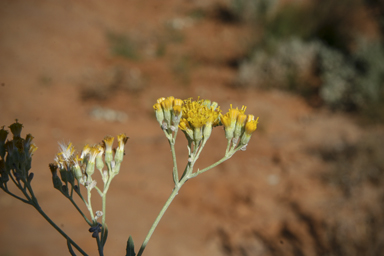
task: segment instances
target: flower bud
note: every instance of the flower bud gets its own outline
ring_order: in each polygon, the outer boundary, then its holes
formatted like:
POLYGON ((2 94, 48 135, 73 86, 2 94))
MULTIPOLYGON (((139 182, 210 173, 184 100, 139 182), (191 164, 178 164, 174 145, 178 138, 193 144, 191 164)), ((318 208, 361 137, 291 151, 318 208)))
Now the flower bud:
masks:
POLYGON ((83 172, 82 172, 79 162, 82 160, 77 154, 73 160, 72 171, 75 177, 79 182, 82 177, 83 175, 83 172))
POLYGON ((247 117, 247 115, 243 114, 239 114, 237 118, 234 134, 234 137, 237 139, 241 136, 244 131, 244 128, 247 117))
POLYGON ((118 146, 116 150, 115 157, 115 159, 114 159, 116 163, 121 163, 123 161, 124 153, 124 147, 129 138, 123 133, 117 136, 118 143, 118 146))
POLYGON ((97 149, 99 152, 96 157, 96 168, 101 171, 102 171, 102 170, 104 166, 103 158, 102 158, 104 151, 104 149, 102 145, 98 144, 97 146, 96 144, 97 149))
POLYGON ((105 152, 105 162, 108 164, 110 164, 113 159, 113 152, 112 148, 114 139, 114 137, 110 136, 106 136, 103 141, 104 142, 105 152))
POLYGON ((171 112, 173 100, 171 97, 168 97, 168 98, 162 101, 161 104, 162 107, 164 112, 164 118, 168 125, 169 127, 171 123, 171 112))
POLYGON ((241 138, 241 139, 240 143, 243 145, 247 145, 251 137, 253 132, 257 129, 257 125, 259 117, 255 120, 253 115, 248 115, 248 117, 245 126, 245 130, 241 138))
POLYGON ((10 128, 14 138, 20 138, 21 132, 23 125, 19 123, 18 122, 17 118, 16 120, 17 121, 8 127, 10 128))
POLYGON ((156 103, 153 105, 154 111, 155 109, 156 118, 160 125, 161 126, 164 120, 164 115, 162 107, 160 103, 156 103))

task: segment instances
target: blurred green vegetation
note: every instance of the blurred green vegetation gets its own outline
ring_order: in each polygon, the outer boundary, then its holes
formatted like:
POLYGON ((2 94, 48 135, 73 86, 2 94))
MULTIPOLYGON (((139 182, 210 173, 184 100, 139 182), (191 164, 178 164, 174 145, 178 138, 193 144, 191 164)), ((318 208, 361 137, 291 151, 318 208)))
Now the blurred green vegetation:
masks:
POLYGON ((110 51, 112 55, 119 56, 129 59, 134 60, 138 60, 139 56, 137 46, 135 42, 127 35, 119 33, 116 33, 110 32, 108 33, 107 34, 107 38, 109 42, 110 46, 110 51))
POLYGON ((384 66, 383 62, 384 56, 384 18, 384 5, 379 1, 347 0, 320 0, 303 2, 295 1, 285 2, 277 0, 270 1, 266 0, 253 1, 239 0, 233 0, 229 8, 234 15, 254 28, 255 40, 248 53, 247 57, 240 65, 237 82, 238 86, 246 86, 264 88, 282 88, 304 95, 311 105, 316 106, 326 105, 332 109, 359 113, 371 121, 384 123, 384 66))

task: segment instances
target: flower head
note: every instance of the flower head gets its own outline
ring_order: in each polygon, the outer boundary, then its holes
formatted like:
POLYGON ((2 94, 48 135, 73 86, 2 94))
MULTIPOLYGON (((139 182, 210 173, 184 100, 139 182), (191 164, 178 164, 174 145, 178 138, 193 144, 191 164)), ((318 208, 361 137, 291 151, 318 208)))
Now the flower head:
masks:
POLYGON ((72 158, 73 155, 75 151, 74 146, 73 148, 72 143, 70 143, 67 145, 64 143, 59 143, 59 148, 60 152, 57 154, 60 155, 63 159, 64 161, 69 162, 72 158))
POLYGON ((115 159, 114 159, 116 163, 121 163, 123 161, 124 151, 124 147, 129 138, 123 133, 117 136, 118 143, 118 146, 116 150, 115 159))
POLYGON ((220 117, 221 117, 221 121, 224 126, 226 137, 228 139, 232 139, 234 136, 234 132, 236 125, 237 118, 240 114, 244 114, 246 107, 244 106, 239 110, 238 108, 234 109, 231 103, 229 111, 224 115, 221 114, 220 117))
POLYGON ((124 151, 124 146, 127 142, 129 138, 129 137, 126 136, 125 133, 123 133, 117 136, 118 144, 118 150, 123 151, 124 151))
POLYGON ((19 137, 20 137, 22 128, 23 126, 20 122, 19 124, 17 118, 15 122, 16 123, 14 123, 8 127, 10 128, 12 133, 14 137, 14 138, 19 137))
POLYGON ((164 113, 162 107, 160 103, 156 103, 153 105, 154 111, 155 109, 156 118, 160 125, 161 126, 164 120, 164 113))
POLYGON ((113 159, 113 155, 112 157, 113 151, 112 147, 113 145, 114 137, 110 136, 106 136, 103 141, 105 149, 105 162, 109 164, 113 159))
POLYGON ((247 145, 251 137, 253 132, 257 129, 257 125, 259 117, 255 120, 254 116, 252 115, 248 115, 247 120, 245 124, 245 130, 242 136, 241 135, 241 139, 240 143, 243 145, 247 145))
POLYGON ((249 134, 250 135, 257 129, 257 125, 259 117, 255 120, 253 115, 248 115, 247 121, 245 125, 245 133, 249 134))

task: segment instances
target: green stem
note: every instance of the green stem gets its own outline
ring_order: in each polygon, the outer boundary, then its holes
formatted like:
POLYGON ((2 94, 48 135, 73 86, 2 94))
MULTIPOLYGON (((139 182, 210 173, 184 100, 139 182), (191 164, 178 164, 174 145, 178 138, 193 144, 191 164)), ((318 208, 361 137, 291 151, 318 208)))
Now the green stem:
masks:
MULTIPOLYGON (((105 225, 106 219, 106 198, 107 192, 111 183, 111 182, 115 175, 111 173, 109 176, 104 188, 102 195, 102 214, 103 212, 102 219, 102 224, 101 241, 102 250, 106 241, 106 235, 105 237, 106 228, 106 223, 105 225)), ((100 256, 102 255, 101 253, 100 256)))
POLYGON ((34 208, 48 221, 51 226, 55 228, 58 232, 72 244, 82 255, 87 256, 87 254, 65 233, 50 219, 40 207, 38 204, 33 204, 34 208))
POLYGON ((179 181, 178 172, 176 157, 176 155, 174 145, 174 139, 172 143, 170 139, 169 142, 171 148, 173 163, 173 175, 175 184, 179 181))
POLYGON ((137 256, 141 256, 143 252, 153 233, 164 214, 175 197, 178 193, 183 184, 188 180, 187 176, 185 176, 179 183, 175 185, 175 187, 172 192, 165 204, 161 210, 159 214, 152 225, 139 251, 137 256))
POLYGON ((31 204, 30 203, 29 201, 22 198, 14 194, 7 189, 4 188, 3 191, 15 198, 18 199, 23 202, 27 204, 31 204))
POLYGON ((84 214, 74 201, 71 196, 70 198, 69 196, 69 199, 73 205, 74 205, 77 210, 82 216, 89 225, 92 226, 92 222, 90 221, 89 220, 84 214))

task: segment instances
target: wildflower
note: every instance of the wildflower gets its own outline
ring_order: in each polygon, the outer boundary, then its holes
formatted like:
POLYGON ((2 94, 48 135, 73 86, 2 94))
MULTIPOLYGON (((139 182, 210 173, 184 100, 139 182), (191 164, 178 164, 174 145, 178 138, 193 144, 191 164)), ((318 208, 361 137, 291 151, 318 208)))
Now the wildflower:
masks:
POLYGON ((101 144, 97 144, 95 147, 97 148, 98 152, 97 156, 96 157, 96 168, 101 171, 102 170, 104 166, 104 162, 103 161, 102 156, 104 152, 104 148, 101 144))
POLYGON ((161 105, 164 113, 164 119, 168 125, 168 128, 171 124, 171 112, 174 99, 174 97, 172 96, 170 96, 160 102, 161 105))
MULTIPOLYGON (((182 108, 182 118, 186 120, 189 126, 193 131, 193 138, 197 143, 203 138, 203 134, 202 129, 207 125, 207 132, 204 132, 206 139, 208 139, 211 129, 212 131, 212 126, 215 126, 219 124, 219 119, 220 109, 210 105, 210 101, 206 100, 202 100, 192 101, 192 99, 184 100, 184 104, 182 108)), ((182 126, 178 126, 183 130, 184 127, 187 127, 185 123, 182 126)))
POLYGON ((244 132, 244 128, 247 117, 247 115, 240 113, 237 117, 235 128, 234 135, 235 143, 237 142, 239 138, 242 134, 244 132))
POLYGON ((115 159, 114 159, 116 163, 121 163, 123 161, 124 151, 124 147, 129 138, 123 133, 117 136, 118 143, 118 146, 116 150, 115 159))
POLYGON ((160 127, 163 123, 164 119, 164 115, 162 107, 160 103, 156 103, 153 105, 154 111, 155 109, 156 118, 160 125, 160 127))
POLYGON ((91 148, 87 143, 83 148, 80 158, 80 159, 85 160, 85 159, 90 151, 91 149, 91 148))
POLYGON ((180 119, 182 115, 182 109, 183 101, 180 99, 174 99, 173 104, 172 121, 174 125, 175 126, 177 127, 180 122, 180 119))
POLYGON ((89 159, 87 163, 86 170, 86 174, 87 174, 89 178, 93 175, 95 167, 95 161, 97 156, 100 152, 100 151, 97 146, 93 146, 95 147, 91 147, 90 151, 88 155, 89 155, 89 159))
POLYGON ((18 121, 16 118, 16 122, 9 126, 14 137, 14 138, 19 137, 20 137, 22 128, 23 126, 22 124, 18 123, 18 121))
POLYGON ((257 125, 259 117, 255 120, 253 115, 248 115, 248 117, 245 126, 245 130, 241 138, 241 142, 239 142, 243 145, 247 145, 250 139, 253 132, 257 129, 257 125))
POLYGON ((238 110, 238 108, 234 109, 233 110, 232 105, 231 103, 229 111, 224 115, 220 114, 222 124, 224 125, 225 133, 227 139, 230 140, 234 137, 234 132, 236 125, 237 118, 239 114, 244 114, 246 107, 244 106, 242 106, 241 110, 238 110))
POLYGON ((179 128, 184 132, 188 140, 193 140, 193 131, 190 126, 187 120, 188 119, 182 119, 179 124, 179 128))
POLYGON ((72 171, 73 172, 76 179, 81 183, 83 183, 79 181, 82 179, 83 174, 82 170, 80 166, 80 162, 83 160, 77 155, 72 159, 72 163, 71 167, 72 171))
POLYGON ((59 143, 59 148, 60 152, 58 154, 61 158, 65 163, 69 163, 72 159, 72 157, 75 151, 74 146, 73 148, 72 143, 69 143, 67 147, 67 145, 63 143, 59 143))
POLYGON ((115 137, 110 136, 106 136, 103 141, 105 149, 105 162, 108 164, 110 164, 113 159, 112 153, 113 155, 112 149, 114 138, 115 137))

